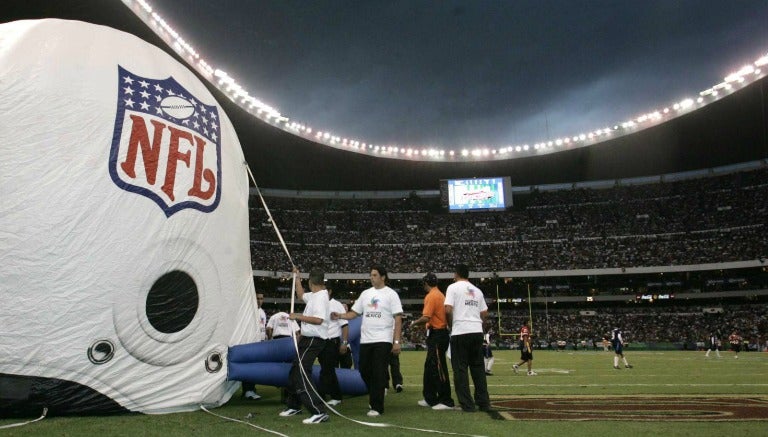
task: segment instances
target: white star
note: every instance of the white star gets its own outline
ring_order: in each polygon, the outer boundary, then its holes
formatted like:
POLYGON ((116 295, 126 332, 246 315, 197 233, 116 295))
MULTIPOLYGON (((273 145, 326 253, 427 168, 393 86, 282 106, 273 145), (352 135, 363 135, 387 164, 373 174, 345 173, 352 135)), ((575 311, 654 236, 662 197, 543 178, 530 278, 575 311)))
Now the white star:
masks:
POLYGON ((184 119, 182 122, 183 125, 189 125, 189 119, 184 119))
POLYGON ((202 120, 204 124, 208 124, 208 119, 204 117, 202 117, 202 120))
POLYGON ((173 91, 171 89, 167 89, 166 91, 168 94, 169 95, 175 95, 173 91))
POLYGON ((205 106, 201 106, 201 111, 204 113, 206 113, 207 109, 206 110, 205 106))
POLYGON ((217 112, 213 111, 211 112, 211 116, 214 120, 215 119, 217 118, 216 113, 217 112))
POLYGON ((209 134, 209 132, 207 128, 204 128, 203 131, 206 136, 210 135, 209 134))
POLYGON ((212 134, 212 138, 215 142, 216 141, 218 137, 217 136, 215 132, 212 134))
POLYGON ((196 107, 197 103, 195 100, 196 99, 192 99, 190 98, 189 100, 191 104, 195 107, 196 107))
POLYGON ((149 105, 145 101, 140 104, 142 110, 147 110, 149 109, 149 105))
POLYGON ((124 93, 127 94, 132 95, 134 91, 133 89, 129 87, 125 87, 124 89, 124 93))
POLYGON ((138 83, 140 84, 142 88, 147 88, 149 85, 149 83, 143 80, 138 83))
POLYGON ((160 107, 156 107, 155 109, 157 114, 163 115, 161 114, 163 113, 161 108, 160 107))
POLYGON ((194 129, 199 129, 200 125, 196 120, 193 124, 193 126, 196 128, 194 129))
POLYGON ((142 98, 147 99, 150 95, 149 93, 145 91, 141 91, 140 96, 141 94, 142 98))
POLYGON ((130 76, 126 76, 122 79, 124 79, 124 83, 132 84, 134 80, 130 76))
MULTIPOLYGON (((214 121, 213 123, 212 121, 211 126, 214 130, 218 128, 218 126, 214 121)), ((211 113, 213 114, 211 114, 213 118, 215 118, 215 114, 211 113)))
POLYGON ((159 84, 155 84, 154 86, 156 91, 161 92, 163 91, 163 89, 159 84))
POLYGON ((156 95, 155 97, 158 102, 162 100, 162 96, 160 95, 156 95))
POLYGON ((128 106, 133 107, 133 106, 135 102, 130 98, 128 100, 124 100, 126 106, 128 106))

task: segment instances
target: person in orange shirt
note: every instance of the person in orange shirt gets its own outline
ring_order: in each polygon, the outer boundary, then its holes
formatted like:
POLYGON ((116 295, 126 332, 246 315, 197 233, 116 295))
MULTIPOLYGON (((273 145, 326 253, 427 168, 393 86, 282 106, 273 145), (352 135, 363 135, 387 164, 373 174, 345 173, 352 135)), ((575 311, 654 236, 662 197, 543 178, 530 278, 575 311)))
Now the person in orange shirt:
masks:
POLYGON ((435 410, 452 410, 455 405, 451 395, 451 388, 446 359, 446 353, 450 340, 444 304, 445 297, 438 287, 437 277, 432 273, 427 273, 423 279, 423 286, 426 293, 422 316, 411 323, 411 329, 416 328, 422 325, 426 325, 427 333, 426 343, 427 347, 427 356, 425 361, 423 379, 423 391, 424 399, 418 401, 419 406, 430 407, 435 410))

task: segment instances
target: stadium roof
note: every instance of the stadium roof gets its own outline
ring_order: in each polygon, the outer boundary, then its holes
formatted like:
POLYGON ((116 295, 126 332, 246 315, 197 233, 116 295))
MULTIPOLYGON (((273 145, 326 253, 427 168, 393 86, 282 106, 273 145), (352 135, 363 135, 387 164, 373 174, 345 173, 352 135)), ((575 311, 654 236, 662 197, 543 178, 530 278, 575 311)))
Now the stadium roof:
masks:
MULTIPOLYGON (((458 177, 510 176, 514 186, 643 176, 704 168, 741 162, 768 157, 766 91, 764 78, 706 107, 633 134, 613 139, 585 148, 578 148, 553 154, 509 160, 474 162, 416 162, 373 157, 327 147, 307 138, 291 134, 255 117, 241 108, 212 84, 210 88, 235 125, 246 157, 261 187, 303 190, 396 190, 437 189, 439 179, 458 177)), ((34 0, 12 3, 2 20, 51 17, 80 20, 109 26, 132 33, 181 59, 175 52, 132 12, 119 2, 109 3, 96 0, 81 0, 65 2, 34 0)))

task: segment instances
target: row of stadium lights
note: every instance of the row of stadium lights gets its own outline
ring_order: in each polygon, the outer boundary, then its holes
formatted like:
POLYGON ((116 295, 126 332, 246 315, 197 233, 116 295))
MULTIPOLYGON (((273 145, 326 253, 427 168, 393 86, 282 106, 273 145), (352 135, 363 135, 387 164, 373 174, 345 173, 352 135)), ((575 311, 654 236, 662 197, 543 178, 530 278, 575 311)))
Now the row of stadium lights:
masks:
POLYGON ((616 125, 569 137, 564 137, 532 144, 512 145, 501 147, 477 147, 458 150, 446 150, 438 148, 409 147, 393 145, 379 145, 341 137, 327 131, 318 131, 305 124, 292 121, 277 110, 252 96, 223 70, 213 68, 144 0, 122 0, 141 18, 146 22, 184 58, 233 101, 253 115, 282 129, 331 147, 384 157, 417 160, 481 160, 504 159, 550 153, 593 144, 609 138, 625 135, 675 117, 713 102, 734 91, 764 76, 763 68, 768 62, 768 53, 752 63, 725 77, 723 82, 700 92, 697 99, 687 98, 662 109, 652 111, 616 125))

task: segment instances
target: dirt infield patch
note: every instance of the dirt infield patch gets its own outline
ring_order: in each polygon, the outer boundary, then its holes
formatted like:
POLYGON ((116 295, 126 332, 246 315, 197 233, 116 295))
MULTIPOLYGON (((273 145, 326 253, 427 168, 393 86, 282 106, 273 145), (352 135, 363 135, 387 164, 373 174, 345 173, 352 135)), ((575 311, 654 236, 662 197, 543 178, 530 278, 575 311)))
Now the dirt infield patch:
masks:
POLYGON ((513 420, 569 420, 576 421, 599 420, 646 421, 768 421, 768 398, 759 396, 739 397, 719 396, 621 396, 519 397, 503 399, 494 398, 492 403, 500 419, 513 420))

